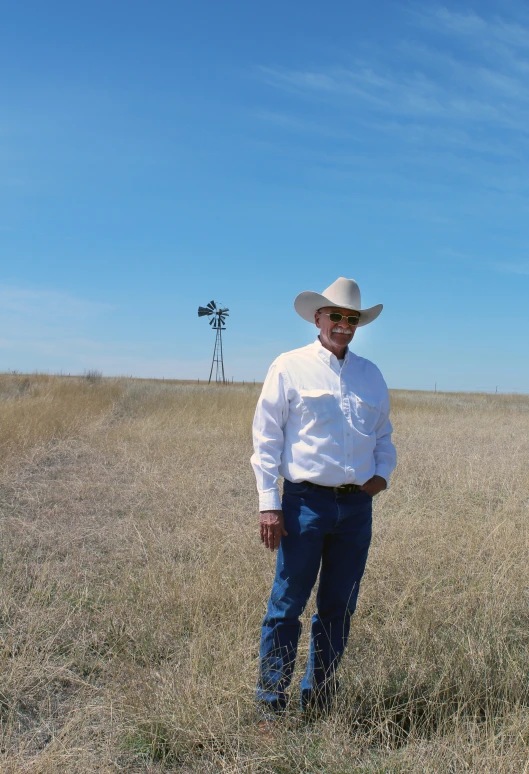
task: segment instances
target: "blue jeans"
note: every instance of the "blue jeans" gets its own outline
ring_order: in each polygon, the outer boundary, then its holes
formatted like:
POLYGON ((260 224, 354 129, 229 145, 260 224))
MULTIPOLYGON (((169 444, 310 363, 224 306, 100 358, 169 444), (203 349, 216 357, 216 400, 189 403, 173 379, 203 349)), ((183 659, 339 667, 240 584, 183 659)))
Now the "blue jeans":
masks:
POLYGON ((287 691, 291 680, 301 628, 299 618, 305 607, 321 567, 317 598, 317 612, 312 619, 310 647, 307 668, 301 683, 301 705, 304 710, 310 707, 325 708, 337 689, 335 673, 348 639, 351 616, 355 609, 361 580, 366 564, 372 529, 372 498, 365 492, 338 494, 331 489, 314 488, 285 481, 282 505, 287 537, 282 537, 277 557, 275 578, 262 628, 257 699, 259 707, 265 711, 282 712, 288 701, 287 691))

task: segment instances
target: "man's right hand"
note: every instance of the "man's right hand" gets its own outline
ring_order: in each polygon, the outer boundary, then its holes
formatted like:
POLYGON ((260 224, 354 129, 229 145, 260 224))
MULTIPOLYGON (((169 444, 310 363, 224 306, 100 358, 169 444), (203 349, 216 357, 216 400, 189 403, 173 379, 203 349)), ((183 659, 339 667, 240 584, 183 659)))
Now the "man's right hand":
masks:
POLYGON ((283 515, 281 510, 273 510, 269 511, 264 511, 260 512, 260 538, 267 548, 273 551, 279 548, 281 537, 288 535, 284 527, 283 515))

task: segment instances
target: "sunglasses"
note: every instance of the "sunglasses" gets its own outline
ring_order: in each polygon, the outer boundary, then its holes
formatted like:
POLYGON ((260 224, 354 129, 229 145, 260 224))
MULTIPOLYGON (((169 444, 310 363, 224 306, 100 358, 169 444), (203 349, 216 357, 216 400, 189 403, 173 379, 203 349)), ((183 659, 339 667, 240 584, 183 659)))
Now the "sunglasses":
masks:
POLYGON ((334 323, 339 323, 345 318, 348 324, 352 326, 358 325, 360 319, 360 315, 352 315, 346 316, 338 312, 331 313, 322 313, 329 317, 330 321, 334 323))

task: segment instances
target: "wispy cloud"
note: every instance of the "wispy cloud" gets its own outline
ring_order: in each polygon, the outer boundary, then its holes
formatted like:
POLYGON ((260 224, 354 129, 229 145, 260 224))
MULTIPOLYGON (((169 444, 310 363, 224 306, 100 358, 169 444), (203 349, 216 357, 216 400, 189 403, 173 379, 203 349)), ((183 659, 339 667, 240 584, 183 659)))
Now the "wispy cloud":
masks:
POLYGON ((508 274, 529 276, 529 263, 510 263, 508 262, 504 263, 496 262, 492 264, 492 268, 497 271, 503 273, 508 274))
MULTIPOLYGON (((386 191, 399 191, 399 207, 406 218, 404 199, 408 195, 411 210, 416 218, 426 193, 434 203, 443 202, 439 218, 453 217, 458 200, 466 212, 485 218, 501 209, 509 219, 515 211, 525 218, 529 195, 529 15, 520 11, 518 16, 454 11, 442 5, 426 7, 418 4, 401 8, 404 24, 388 46, 368 45, 358 40, 353 54, 338 53, 334 62, 321 66, 310 60, 295 68, 265 63, 257 75, 269 88, 265 91, 267 104, 258 114, 262 125, 274 125, 277 150, 303 161, 305 171, 333 186, 353 187, 368 196, 374 181, 386 191), (325 136, 324 127, 332 127, 336 142, 325 136), (283 108, 288 93, 288 117, 283 108), (301 140, 296 144, 291 141, 294 134, 301 140)), ((431 207, 421 219, 432 220, 431 207)))
POLYGON ((94 322, 112 308, 110 305, 79 297, 63 291, 47 288, 0 285, 0 329, 2 333, 0 340, 0 349, 3 353, 4 367, 9 367, 13 360, 29 353, 37 364, 47 359, 61 360, 67 355, 77 358, 104 351, 104 345, 91 335, 91 328, 94 322))
POLYGON ((170 358, 142 355, 139 346, 132 341, 120 341, 108 335, 108 327, 111 323, 109 312, 116 310, 114 306, 55 289, 0 285, 0 370, 27 370, 27 362, 33 363, 31 369, 48 372, 81 373, 90 369, 99 369, 106 375, 133 375, 142 377, 193 378, 209 373, 210 359, 191 359, 187 361, 170 358))
POLYGON ((269 127, 273 127, 298 134, 303 134, 341 140, 351 139, 352 135, 350 131, 343 130, 337 127, 297 116, 284 112, 261 109, 253 112, 253 117, 269 127))
POLYGON ((411 119, 441 120, 449 122, 491 125, 500 128, 525 129, 529 115, 529 90, 520 79, 493 71, 486 67, 462 62, 454 64, 449 79, 445 71, 441 80, 428 72, 390 72, 391 66, 386 63, 375 63, 376 71, 358 61, 352 68, 334 67, 321 74, 305 71, 263 70, 268 82, 276 86, 300 92, 310 92, 321 98, 334 97, 360 103, 373 112, 411 119))
POLYGON ((508 20, 499 14, 495 14, 489 17, 482 16, 473 11, 456 11, 445 6, 436 6, 426 7, 422 5, 410 10, 419 23, 436 31, 452 33, 464 37, 466 41, 473 41, 481 47, 486 43, 494 42, 510 48, 525 50, 529 51, 529 31, 527 15, 523 11, 525 18, 519 21, 508 20))
POLYGON ((76 357, 93 356, 105 348, 100 341, 64 335, 60 336, 49 331, 43 333, 38 337, 32 337, 21 331, 21 335, 15 335, 7 337, 0 337, 0 350, 3 350, 5 355, 28 353, 40 357, 61 357, 65 355, 74 353, 76 357))
POLYGON ((84 318, 98 314, 102 311, 110 309, 110 305, 81 298, 63 291, 45 288, 32 288, 7 285, 0 285, 0 313, 21 316, 29 324, 34 321, 40 324, 51 321, 58 322, 73 318, 84 318))
POLYGON ((26 186, 26 181, 21 178, 13 177, 2 177, 0 180, 0 187, 11 188, 22 188, 26 186))
POLYGON ((529 70, 529 24, 508 22, 498 18, 489 19, 474 13, 457 13, 442 7, 423 9, 416 8, 411 16, 416 25, 430 33, 426 40, 397 40, 394 46, 383 52, 377 49, 368 57, 330 66, 295 69, 276 67, 262 67, 260 72, 263 80, 271 86, 339 108, 342 124, 355 123, 359 115, 381 129, 390 118, 397 133, 410 122, 415 122, 415 137, 420 124, 439 133, 448 126, 448 142, 453 135, 451 128, 471 127, 517 132, 524 141, 529 118, 529 89, 526 74, 529 70), (469 55, 469 41, 474 44, 469 55))

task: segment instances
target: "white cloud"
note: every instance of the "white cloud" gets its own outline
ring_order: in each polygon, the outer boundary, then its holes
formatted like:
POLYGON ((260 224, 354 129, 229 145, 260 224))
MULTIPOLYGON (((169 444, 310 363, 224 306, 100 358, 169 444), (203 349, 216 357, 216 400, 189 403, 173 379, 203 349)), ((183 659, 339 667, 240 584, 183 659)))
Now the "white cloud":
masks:
POLYGON ((512 211, 525 212, 529 195, 527 183, 529 172, 529 80, 529 18, 490 18, 482 14, 453 12, 442 6, 426 8, 417 5, 409 14, 405 40, 397 38, 384 49, 376 45, 368 47, 359 42, 352 57, 342 51, 334 64, 320 66, 310 62, 297 68, 262 66, 259 75, 276 92, 290 93, 288 117, 274 107, 274 91, 267 106, 256 113, 261 122, 275 125, 274 150, 296 155, 318 180, 354 182, 356 188, 366 180, 414 190, 417 184, 441 191, 468 191, 463 205, 475 212, 495 211, 499 200, 512 211), (321 131, 321 143, 302 141, 293 145, 291 135, 301 138, 318 135, 317 127, 330 126, 338 142, 325 142, 325 131, 321 131))
MULTIPOLYGON (((374 48, 368 58, 354 60, 347 67, 340 63, 331 66, 296 69, 262 67, 261 77, 272 86, 331 103, 338 109, 357 105, 363 114, 378 115, 386 119, 389 113, 401 119, 459 125, 475 124, 498 129, 515 129, 525 134, 529 118, 529 91, 526 75, 529 70, 529 26, 521 23, 512 23, 499 19, 487 19, 474 13, 457 13, 442 7, 430 9, 416 9, 411 16, 418 24, 431 30, 432 34, 428 43, 411 40, 398 41, 384 52, 374 48), (468 52, 469 39, 477 44, 468 52)), ((355 114, 343 110, 342 121, 355 122, 355 114)))
POLYGON ((296 133, 319 136, 340 140, 351 139, 351 132, 340 130, 340 128, 316 122, 311 120, 298 117, 282 112, 261 109, 254 112, 253 117, 269 126, 296 133))
POLYGON ((50 320, 57 321, 74 318, 83 318, 96 314, 111 307, 109 305, 80 298, 66 292, 43 288, 32 288, 0 285, 0 309, 1 313, 21 316, 29 326, 33 322, 42 323, 50 320))
POLYGON ((212 358, 182 360, 170 358, 142 356, 138 351, 142 346, 130 341, 119 341, 108 335, 111 319, 107 313, 113 310, 113 306, 58 290, 47 288, 32 288, 0 285, 0 370, 25 372, 82 373, 91 369, 101 370, 105 375, 133 375, 139 377, 191 379, 208 377, 212 358))
POLYGON ((522 275, 529 276, 529 263, 503 263, 497 262, 492 264, 492 268, 497 271, 502 273, 518 275, 522 275))
POLYGON ((101 342, 85 338, 78 338, 66 335, 58 337, 56 336, 49 336, 47 332, 39 338, 33 338, 29 336, 14 336, 11 338, 4 337, 0 338, 0 350, 13 351, 20 353, 33 353, 40 356, 62 356, 67 352, 84 353, 88 354, 102 350, 104 345, 101 342))
POLYGON ((508 21, 497 14, 489 19, 472 11, 454 11, 443 6, 419 6, 414 12, 417 19, 423 24, 431 27, 437 31, 446 31, 475 41, 481 46, 488 41, 495 41, 507 46, 529 50, 529 30, 526 20, 519 22, 508 21))
POLYGON ((61 361, 70 354, 75 357, 104 349, 103 344, 92 337, 90 330, 93 322, 112 307, 110 305, 82 298, 66 292, 48 288, 28 287, 0 285, 0 329, 3 334, 0 343, 4 361, 12 363, 15 358, 17 363, 23 360, 40 364, 49 360, 61 361))
POLYGON ((475 63, 471 66, 462 62, 455 66, 449 79, 446 73, 440 78, 419 70, 411 74, 407 71, 392 70, 391 64, 379 62, 372 65, 378 72, 359 62, 351 68, 334 67, 319 75, 313 72, 277 70, 267 70, 267 80, 275 86, 301 92, 311 92, 315 97, 326 98, 347 99, 349 104, 359 103, 373 113, 410 119, 439 120, 446 122, 483 124, 501 128, 525 129, 529 115, 529 91, 518 78, 496 72, 475 63))

